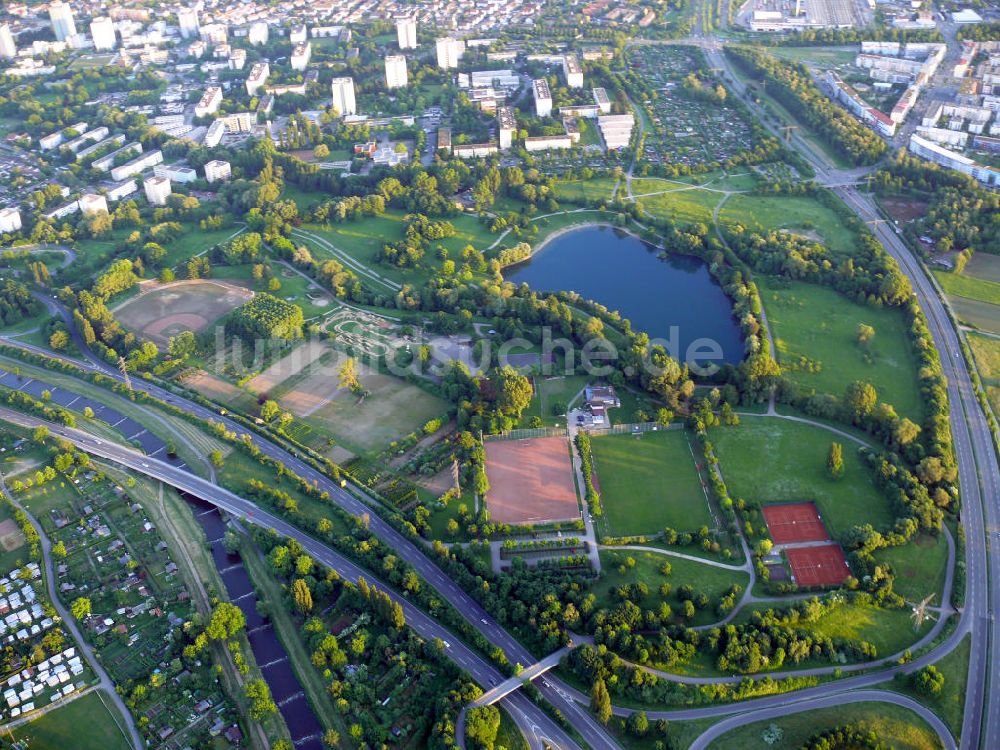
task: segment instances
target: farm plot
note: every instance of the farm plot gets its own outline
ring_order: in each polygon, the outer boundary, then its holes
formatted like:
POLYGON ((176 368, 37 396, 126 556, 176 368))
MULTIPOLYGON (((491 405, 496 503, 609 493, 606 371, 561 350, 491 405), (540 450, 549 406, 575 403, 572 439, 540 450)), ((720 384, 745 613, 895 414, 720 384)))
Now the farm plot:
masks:
POLYGON ((566 437, 547 437, 524 440, 494 440, 486 443, 486 469, 490 487, 487 497, 487 505, 492 521, 513 524, 536 524, 548 522, 573 520, 580 517, 572 466, 566 437))
POLYGON ((193 280, 172 283, 164 285, 155 284, 145 285, 144 291, 111 311, 124 326, 164 347, 171 337, 187 329, 199 333, 205 330, 214 322, 252 297, 254 293, 240 286, 218 281, 202 280, 193 280))
POLYGON ((656 533, 667 527, 683 531, 693 531, 712 522, 705 494, 685 432, 681 429, 633 434, 593 437, 592 448, 604 515, 601 524, 603 536, 626 536, 656 533))

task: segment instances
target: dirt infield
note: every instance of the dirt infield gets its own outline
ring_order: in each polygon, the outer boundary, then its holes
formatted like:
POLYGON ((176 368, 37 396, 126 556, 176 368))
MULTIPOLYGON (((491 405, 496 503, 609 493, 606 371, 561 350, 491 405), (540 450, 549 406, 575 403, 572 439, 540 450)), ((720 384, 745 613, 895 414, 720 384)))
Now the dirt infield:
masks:
POLYGON ((492 521, 512 524, 523 524, 573 520, 580 517, 568 445, 565 437, 546 437, 523 440, 490 441, 486 443, 486 469, 491 488, 487 495, 487 505, 492 521))
POLYGON ((15 520, 11 519, 6 519, 0 523, 0 547, 5 552, 10 552, 22 546, 26 543, 26 539, 21 529, 15 520))
POLYGON ((840 545, 835 543, 826 545, 790 548, 785 550, 795 582, 799 587, 834 585, 840 585, 851 573, 840 545))
POLYGON ((805 542, 827 541, 829 536, 814 502, 804 502, 770 505, 764 506, 762 510, 769 531, 774 543, 780 545, 805 542))
POLYGON ((163 346, 167 344, 170 337, 186 330, 201 332, 222 316, 241 305, 253 296, 253 292, 240 286, 215 280, 190 280, 161 285, 145 285, 139 295, 123 303, 112 311, 123 326, 163 346))

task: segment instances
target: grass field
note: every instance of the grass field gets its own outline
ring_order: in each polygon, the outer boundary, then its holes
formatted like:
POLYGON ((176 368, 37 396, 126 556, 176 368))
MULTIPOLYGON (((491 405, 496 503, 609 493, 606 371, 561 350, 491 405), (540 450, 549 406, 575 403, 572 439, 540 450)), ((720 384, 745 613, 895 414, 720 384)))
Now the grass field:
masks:
POLYGON ((922 718, 907 709, 884 703, 855 703, 825 709, 804 711, 779 718, 752 723, 726 733, 707 746, 712 750, 797 750, 814 734, 825 729, 856 723, 875 734, 880 742, 897 750, 936 750, 941 746, 936 734, 922 718), (761 735, 772 723, 783 731, 782 739, 772 744, 765 743, 761 735))
POLYGON ((195 226, 189 227, 189 231, 170 243, 164 245, 167 254, 162 262, 163 266, 173 266, 186 261, 192 257, 206 252, 216 245, 225 244, 228 240, 244 231, 245 227, 234 226, 213 230, 202 230, 195 226))
POLYGON ((558 180, 554 185, 556 200, 610 200, 612 192, 617 181, 614 177, 598 177, 587 180, 558 180))
POLYGON ((893 590, 911 602, 918 602, 931 593, 937 593, 934 604, 940 604, 947 568, 947 544, 944 538, 922 535, 904 545, 875 551, 874 556, 877 563, 891 563, 895 572, 895 578, 893 590))
POLYGON ((948 295, 949 304, 959 321, 969 326, 989 333, 1000 334, 1000 306, 986 302, 948 295))
POLYGON ((532 399, 528 406, 522 414, 521 427, 527 427, 532 417, 539 417, 545 426, 565 425, 566 417, 554 414, 554 407, 558 405, 569 408, 571 400, 588 384, 588 376, 570 375, 566 376, 549 378, 538 377, 534 379, 534 390, 532 399))
POLYGON ((933 271, 934 275, 941 286, 949 296, 975 300, 1000 306, 1000 283, 978 277, 941 271, 933 271))
MULTIPOLYGON (((705 593, 711 601, 716 601, 731 585, 736 584, 746 587, 749 582, 748 574, 728 570, 675 557, 649 552, 604 550, 600 553, 602 568, 601 578, 588 590, 597 597, 599 607, 611 607, 619 601, 614 594, 614 589, 625 584, 645 582, 650 592, 637 604, 643 609, 658 609, 659 602, 664 600, 659 593, 660 584, 670 582, 674 590, 665 600, 677 612, 679 603, 676 597, 677 587, 685 583, 691 585, 696 593, 705 593), (669 563, 672 569, 670 575, 664 576, 660 571, 664 563, 669 563), (628 566, 628 559, 634 560, 634 565, 628 566)), ((697 625, 715 622, 720 618, 711 607, 706 610, 698 611, 689 624, 697 625)))
POLYGON ((740 426, 715 428, 709 433, 732 497, 768 503, 812 500, 816 502, 825 523, 833 538, 856 524, 870 523, 877 528, 891 524, 893 516, 888 500, 878 492, 870 475, 857 456, 853 444, 820 427, 769 417, 745 417, 740 426), (830 443, 835 441, 844 444, 845 474, 837 482, 828 478, 825 469, 830 443))
POLYGON ((853 47, 828 47, 806 46, 802 47, 784 46, 779 46, 768 49, 770 53, 779 58, 801 62, 808 64, 813 63, 825 66, 849 64, 853 63, 857 54, 857 49, 853 47))
POLYGON ((693 531, 704 525, 712 526, 712 520, 685 430, 670 430, 646 433, 636 436, 626 434, 597 437, 591 440, 599 482, 604 515, 599 524, 599 533, 603 536, 624 536, 656 533, 668 526, 677 530, 693 531))
POLYGON ((773 330, 779 363, 790 380, 805 387, 840 397, 848 385, 855 380, 866 380, 875 385, 880 401, 892 404, 898 413, 920 423, 922 415, 915 363, 910 352, 903 313, 898 310, 863 306, 826 287, 798 282, 778 283, 766 278, 760 290, 766 313, 773 330), (875 337, 864 350, 857 342, 857 326, 863 323, 875 328, 875 337))
POLYGON ((940 693, 932 696, 923 696, 908 686, 902 691, 928 706, 947 723, 956 739, 959 739, 961 734, 965 692, 969 666, 971 643, 967 635, 956 648, 935 664, 945 678, 944 685, 940 693))
POLYGON ((975 253, 965 267, 962 273, 966 276, 970 276, 993 282, 1000 283, 1000 256, 994 255, 987 253, 975 253))
POLYGON ((1000 414, 1000 338, 969 332, 966 336, 982 381, 994 411, 1000 414))
POLYGON ((720 223, 737 223, 747 226, 758 226, 764 229, 781 229, 809 236, 810 232, 817 234, 834 255, 852 255, 855 247, 854 234, 834 211, 810 196, 784 196, 732 195, 720 211, 720 223))
MULTIPOLYGON (((715 206, 724 198, 724 193, 694 188, 685 188, 675 184, 665 183, 655 188, 648 194, 640 194, 634 185, 633 191, 636 202, 640 203, 646 212, 658 218, 664 218, 687 223, 704 223, 711 226, 715 206), (665 190, 670 192, 659 192, 665 190)), ((648 180, 641 180, 638 182, 651 182, 648 180)))
POLYGON ((77 750, 131 750, 131 744, 121 728, 124 720, 114 712, 106 698, 102 699, 95 691, 40 717, 36 720, 13 730, 15 740, 28 740, 31 748, 73 748, 77 750))

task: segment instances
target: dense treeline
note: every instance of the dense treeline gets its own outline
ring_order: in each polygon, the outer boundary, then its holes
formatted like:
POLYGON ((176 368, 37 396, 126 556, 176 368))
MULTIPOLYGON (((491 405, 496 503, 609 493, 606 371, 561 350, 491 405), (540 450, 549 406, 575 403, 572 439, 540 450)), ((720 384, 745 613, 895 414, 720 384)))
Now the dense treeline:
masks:
POLYGON ((252 339, 294 339, 302 337, 303 317, 302 310, 299 306, 265 293, 259 293, 231 313, 227 321, 227 329, 234 334, 252 339))
POLYGON ((759 49, 729 46, 724 47, 725 54, 743 70, 755 78, 762 79, 767 90, 780 103, 814 130, 836 150, 856 164, 874 164, 886 151, 885 143, 873 132, 823 94, 814 83, 807 69, 802 64, 782 61, 759 49))
POLYGON ((7 326, 13 325, 40 312, 41 307, 37 300, 32 296, 26 285, 12 279, 8 279, 0 287, 0 325, 7 326))

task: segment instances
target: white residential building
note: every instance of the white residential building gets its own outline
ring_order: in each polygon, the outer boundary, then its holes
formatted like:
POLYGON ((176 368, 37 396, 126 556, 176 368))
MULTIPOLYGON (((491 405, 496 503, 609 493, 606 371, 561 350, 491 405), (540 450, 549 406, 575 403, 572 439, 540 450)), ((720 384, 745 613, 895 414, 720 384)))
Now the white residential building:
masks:
POLYGON ((568 88, 582 88, 584 84, 583 72, 581 64, 578 58, 574 55, 568 55, 563 58, 563 69, 568 88))
POLYGON ((1000 170, 992 167, 985 166, 961 154, 954 152, 914 134, 910 136, 909 149, 910 153, 914 155, 937 164, 971 176, 984 185, 995 187, 1000 187, 1000 170))
POLYGON ((110 133, 109 129, 105 125, 86 132, 74 139, 62 144, 62 148, 69 150, 75 154, 90 143, 96 143, 108 137, 110 133))
POLYGON ((402 55, 391 55, 385 57, 385 72, 386 84, 388 89, 402 88, 407 86, 408 80, 407 64, 406 57, 402 55))
POLYGON ((332 101, 333 106, 341 116, 352 115, 357 114, 354 84, 353 78, 349 77, 339 77, 333 79, 331 83, 332 101))
POLYGON ((167 198, 172 194, 170 178, 154 176, 144 180, 144 189, 146 197, 150 204, 161 206, 166 204, 167 198))
POLYGON ((186 39, 198 36, 199 32, 199 21, 197 8, 181 8, 178 12, 178 20, 181 36, 186 39))
POLYGON ((184 183, 189 183, 195 181, 197 177, 196 171, 189 167, 174 165, 159 164, 155 166, 153 171, 155 176, 168 179, 173 182, 184 183))
POLYGON ((517 125, 513 109, 506 107, 500 107, 497 111, 498 132, 499 140, 499 147, 503 150, 511 148, 516 131, 517 125))
POLYGON ((255 96, 258 92, 265 84, 269 75, 269 66, 267 62, 257 62, 253 67, 249 76, 246 81, 246 87, 247 91, 250 96, 255 96))
POLYGON ((230 179, 231 175, 231 166, 228 161, 220 160, 214 160, 205 163, 204 168, 205 180, 210 183, 218 181, 226 181, 230 179))
POLYGON ((525 138, 525 150, 529 152, 533 152, 545 150, 564 149, 571 148, 573 141, 569 134, 561 135, 530 137, 525 138))
POLYGON ((451 37, 437 38, 436 45, 437 63, 440 68, 445 69, 458 68, 460 60, 465 50, 465 45, 464 41, 451 37))
POLYGON ((533 93, 534 97, 536 114, 540 117, 546 117, 551 115, 553 103, 549 86, 547 80, 543 79, 535 79, 533 83, 533 93))
POLYGON ((221 143, 223 137, 226 133, 226 129, 225 125, 222 121, 217 119, 209 126, 203 140, 203 145, 208 148, 213 148, 221 143))
POLYGON ((68 3, 57 0, 49 4, 49 15, 53 31, 57 41, 65 41, 70 37, 76 36, 77 31, 72 10, 68 3))
POLYGON ((221 105, 223 99, 223 95, 221 87, 215 86, 210 86, 204 92, 201 98, 195 107, 195 115, 198 117, 204 117, 216 113, 221 105))
POLYGON ((117 41, 114 23, 111 18, 105 17, 99 17, 92 20, 90 24, 90 30, 94 45, 95 50, 102 51, 113 50, 117 45, 117 41))
POLYGON ((204 42, 215 45, 224 44, 228 43, 228 29, 225 24, 217 23, 199 27, 199 35, 204 42))
POLYGON ((88 216, 103 213, 108 213, 108 205, 105 197, 98 194, 85 194, 79 200, 80 209, 84 216, 88 216))
POLYGON ((137 182, 133 179, 129 179, 114 185, 107 190, 106 197, 110 200, 115 201, 119 200, 138 191, 137 182))
POLYGON ((118 149, 95 159, 91 162, 91 167, 100 171, 106 172, 112 169, 116 160, 128 154, 141 154, 143 150, 142 144, 137 141, 125 145, 118 149))
POLYGON ((412 18, 399 18, 396 22, 398 46, 401 50, 418 48, 416 19, 412 18))
POLYGON ((629 144, 634 123, 634 117, 631 113, 623 115, 607 115, 598 117, 598 126, 604 139, 606 147, 610 150, 624 147, 629 144))
POLYGON ((251 24, 247 33, 247 38, 250 44, 255 45, 262 45, 268 42, 269 36, 269 27, 267 23, 262 21, 258 21, 251 24))
POLYGON ((600 113, 605 115, 610 114, 611 108, 611 103, 606 91, 603 87, 598 87, 593 89, 593 95, 594 101, 597 106, 600 113))
POLYGON ((17 53, 17 49, 9 24, 5 23, 0 24, 0 58, 7 58, 12 59, 16 57, 17 53))
POLYGON ((289 39, 292 44, 298 44, 307 41, 308 37, 308 30, 305 24, 294 28, 290 31, 289 39))
POLYGON ((126 163, 113 168, 110 171, 111 179, 116 182, 122 181, 129 177, 142 173, 145 170, 163 162, 163 156, 161 150, 155 150, 144 153, 126 163))
POLYGON ((22 226, 20 211, 16 208, 5 208, 0 210, 0 233, 13 232, 20 230, 22 226))
POLYGON ((304 71, 308 65, 311 57, 311 45, 308 41, 296 44, 292 52, 290 59, 290 63, 293 70, 300 71, 304 71))
POLYGON ((228 68, 234 70, 242 70, 245 66, 247 58, 246 50, 241 48, 238 48, 231 50, 228 60, 228 68))

